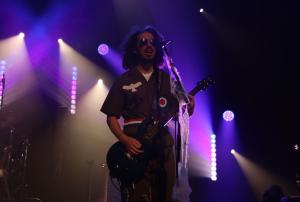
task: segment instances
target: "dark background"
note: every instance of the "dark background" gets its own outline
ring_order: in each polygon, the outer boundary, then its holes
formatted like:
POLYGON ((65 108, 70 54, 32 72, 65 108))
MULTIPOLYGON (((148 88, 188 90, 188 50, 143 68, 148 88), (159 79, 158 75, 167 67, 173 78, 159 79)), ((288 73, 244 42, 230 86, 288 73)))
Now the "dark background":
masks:
MULTIPOLYGON (((100 66, 105 67, 113 76, 117 76, 116 72, 111 69, 109 64, 101 58, 95 50, 99 42, 99 38, 107 40, 113 48, 119 49, 121 42, 132 26, 150 24, 163 29, 167 36, 177 38, 170 32, 181 28, 179 23, 169 20, 169 24, 166 24, 170 10, 178 11, 178 18, 188 19, 187 25, 193 26, 191 35, 200 38, 189 38, 188 43, 198 43, 199 47, 190 51, 200 50, 201 58, 205 58, 204 63, 207 69, 202 70, 202 74, 212 74, 217 82, 208 93, 211 99, 213 123, 214 129, 219 127, 220 115, 228 107, 236 113, 236 123, 239 133, 239 139, 241 151, 254 161, 277 174, 295 182, 295 175, 299 170, 299 152, 293 151, 293 145, 300 144, 300 139, 298 127, 299 121, 300 86, 298 77, 300 64, 299 59, 299 6, 297 1, 263 1, 259 0, 245 1, 230 0, 190 1, 185 2, 175 1, 148 2, 148 6, 166 8, 157 16, 163 16, 162 20, 164 24, 154 20, 154 16, 147 12, 143 12, 147 6, 140 4, 135 14, 128 15, 126 23, 120 23, 112 12, 113 6, 110 2, 98 1, 55 1, 47 0, 43 1, 33 0, 22 1, 18 0, 4 1, 0 9, 0 39, 14 35, 21 31, 29 33, 35 25, 45 23, 44 32, 49 31, 53 38, 63 37, 76 50, 100 66), (78 16, 78 18, 64 18, 59 25, 51 24, 51 16, 48 11, 56 7, 66 9, 56 16, 78 16), (210 17, 206 18, 196 11, 202 6, 210 17), (24 21, 19 22, 18 17, 24 21)), ((30 138, 33 144, 31 166, 33 170, 36 161, 44 158, 37 155, 41 147, 46 147, 57 139, 53 135, 57 118, 61 113, 58 103, 47 101, 51 99, 39 89, 33 93, 42 98, 41 110, 33 113, 44 115, 30 118, 34 124, 24 124, 19 130, 31 130, 30 138), (45 136, 41 138, 41 129, 45 136)), ((190 176, 190 180, 193 191, 192 201, 221 201, 204 192, 206 190, 219 189, 219 185, 213 185, 206 179, 190 176)), ((45 181, 43 185, 33 184, 37 182, 31 179, 32 193, 48 197, 49 201, 53 200, 48 192, 55 180, 49 184, 45 181)), ((250 201, 254 201, 253 195, 249 191, 242 195, 250 201)), ((227 201, 240 201, 243 199, 230 196, 227 201)), ((45 167, 45 173, 52 171, 51 164, 45 167)), ((175 60, 181 54, 174 48, 175 60)), ((31 170, 28 175, 35 177, 36 172, 31 170)), ((184 61, 178 59, 178 63, 184 65, 184 61)), ((65 179, 64 182, 70 183, 71 179, 65 179)), ((34 42, 34 38, 28 40, 34 42)), ((41 88, 47 88, 46 84, 41 88)), ((33 97, 29 95, 25 99, 33 97)))

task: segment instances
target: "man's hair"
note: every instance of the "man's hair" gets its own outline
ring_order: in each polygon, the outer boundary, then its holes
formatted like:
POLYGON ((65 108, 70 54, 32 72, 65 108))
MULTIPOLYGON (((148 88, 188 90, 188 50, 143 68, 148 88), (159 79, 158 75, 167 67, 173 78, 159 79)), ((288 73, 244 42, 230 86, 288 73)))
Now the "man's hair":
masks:
POLYGON ((137 45, 138 35, 142 33, 147 32, 151 33, 153 36, 155 41, 154 46, 156 50, 156 54, 154 58, 153 63, 154 67, 156 68, 163 64, 163 51, 161 45, 163 40, 163 36, 154 28, 151 26, 147 26, 142 29, 131 32, 131 33, 124 44, 123 47, 124 52, 122 64, 124 69, 130 69, 134 67, 138 64, 140 60, 140 56, 137 54, 136 49, 137 45))

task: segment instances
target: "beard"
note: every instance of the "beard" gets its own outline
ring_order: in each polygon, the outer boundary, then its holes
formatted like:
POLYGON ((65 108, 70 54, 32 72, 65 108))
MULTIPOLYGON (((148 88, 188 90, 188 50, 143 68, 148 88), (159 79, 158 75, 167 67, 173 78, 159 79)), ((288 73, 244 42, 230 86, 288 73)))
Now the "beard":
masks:
POLYGON ((143 65, 150 64, 151 64, 155 65, 156 61, 155 63, 155 57, 150 59, 142 57, 139 57, 138 62, 143 65))

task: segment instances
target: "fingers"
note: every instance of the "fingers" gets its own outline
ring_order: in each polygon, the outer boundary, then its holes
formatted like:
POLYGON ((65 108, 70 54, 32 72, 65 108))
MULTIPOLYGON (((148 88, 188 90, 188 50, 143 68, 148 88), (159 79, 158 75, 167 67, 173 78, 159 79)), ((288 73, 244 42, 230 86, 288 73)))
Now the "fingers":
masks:
POLYGON ((194 104, 194 96, 193 96, 189 94, 188 96, 190 100, 191 101, 189 102, 194 104))
POLYGON ((137 148, 133 147, 132 147, 128 150, 130 154, 132 154, 136 155, 142 153, 143 151, 137 148))
POLYGON ((195 96, 189 95, 188 96, 190 100, 190 103, 188 105, 188 111, 189 115, 192 115, 194 111, 195 106, 194 97, 195 96))
POLYGON ((130 154, 135 154, 135 155, 143 152, 144 151, 140 149, 142 145, 139 141, 134 138, 128 137, 128 142, 127 140, 126 147, 127 149, 130 154))

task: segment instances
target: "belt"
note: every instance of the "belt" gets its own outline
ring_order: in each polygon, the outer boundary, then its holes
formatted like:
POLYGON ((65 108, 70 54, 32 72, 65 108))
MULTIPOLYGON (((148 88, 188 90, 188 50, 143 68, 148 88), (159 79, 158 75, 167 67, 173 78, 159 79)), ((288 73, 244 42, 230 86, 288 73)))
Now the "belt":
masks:
POLYGON ((128 118, 130 119, 125 119, 124 122, 124 126, 134 124, 139 124, 143 122, 144 120, 144 118, 128 118))

